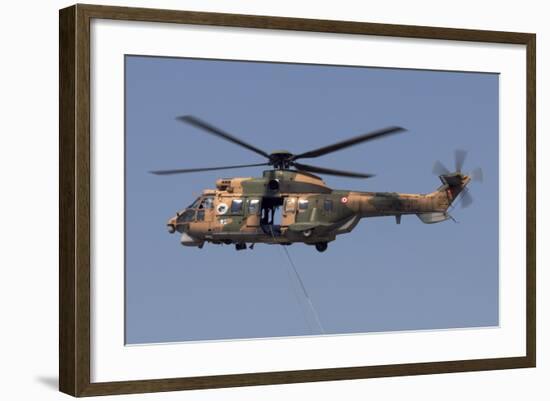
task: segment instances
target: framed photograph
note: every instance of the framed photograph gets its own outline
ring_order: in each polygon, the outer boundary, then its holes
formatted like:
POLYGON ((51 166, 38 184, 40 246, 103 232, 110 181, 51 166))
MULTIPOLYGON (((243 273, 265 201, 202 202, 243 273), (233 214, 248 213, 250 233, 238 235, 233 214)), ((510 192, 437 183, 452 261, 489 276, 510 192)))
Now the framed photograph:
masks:
POLYGON ((86 5, 77 5, 60 10, 60 391, 75 396, 84 396, 535 367, 535 34, 86 5))

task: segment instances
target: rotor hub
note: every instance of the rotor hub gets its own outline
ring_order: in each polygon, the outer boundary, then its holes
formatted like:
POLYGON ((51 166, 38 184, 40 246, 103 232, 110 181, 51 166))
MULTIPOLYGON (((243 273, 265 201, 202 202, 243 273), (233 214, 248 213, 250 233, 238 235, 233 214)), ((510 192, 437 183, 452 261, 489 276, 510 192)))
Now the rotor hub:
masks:
POLYGON ((269 156, 269 163, 276 169, 282 170, 290 168, 294 155, 288 151, 284 150, 273 151, 269 156))

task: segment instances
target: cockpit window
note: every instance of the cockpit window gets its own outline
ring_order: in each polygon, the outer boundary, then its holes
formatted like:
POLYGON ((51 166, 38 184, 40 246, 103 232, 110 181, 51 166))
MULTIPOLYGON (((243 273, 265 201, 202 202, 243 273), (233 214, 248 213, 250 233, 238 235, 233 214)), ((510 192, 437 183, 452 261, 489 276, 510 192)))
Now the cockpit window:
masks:
POLYGON ((328 212, 331 212, 333 209, 333 201, 330 199, 325 199, 324 202, 324 210, 328 212))
POLYGON ((305 199, 300 199, 298 203, 299 205, 299 210, 306 210, 308 207, 309 201, 305 199))
POLYGON ((233 199, 231 205, 231 213, 235 214, 243 212, 242 211, 243 199, 233 199))

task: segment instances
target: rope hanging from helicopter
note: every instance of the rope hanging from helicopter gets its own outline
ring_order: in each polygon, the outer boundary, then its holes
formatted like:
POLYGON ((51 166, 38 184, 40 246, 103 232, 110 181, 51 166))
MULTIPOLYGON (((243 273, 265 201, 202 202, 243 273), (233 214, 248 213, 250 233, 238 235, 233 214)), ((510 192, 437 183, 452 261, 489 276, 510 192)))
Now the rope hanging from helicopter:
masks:
MULTIPOLYGON (((284 245, 282 245, 284 251, 294 274, 294 276, 299 284, 303 294, 306 300, 314 318, 316 324, 321 334, 325 334, 325 331, 320 320, 318 313, 307 291, 303 281, 288 251, 284 245)), ((311 326, 306 313, 305 315, 305 319, 311 331, 314 332, 313 328, 311 326)), ((275 236, 273 230, 272 225, 269 226, 272 238, 275 240, 275 236)), ((301 300, 296 291, 293 284, 293 289, 298 300, 301 300)), ((290 279, 292 279, 291 272, 287 270, 290 279)))

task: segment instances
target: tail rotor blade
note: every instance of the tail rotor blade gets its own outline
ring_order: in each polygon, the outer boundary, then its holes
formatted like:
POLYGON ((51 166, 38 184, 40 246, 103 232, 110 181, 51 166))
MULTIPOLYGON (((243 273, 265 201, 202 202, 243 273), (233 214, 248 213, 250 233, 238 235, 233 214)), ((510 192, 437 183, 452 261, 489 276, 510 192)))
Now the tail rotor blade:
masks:
POLYGON ((473 181, 482 182, 483 182, 483 172, 481 168, 477 168, 473 170, 470 175, 473 181))
POLYGON ((434 165, 432 170, 434 174, 439 176, 442 175, 446 175, 450 173, 450 172, 441 162, 437 160, 434 164, 434 165))
POLYGON ((473 202, 473 198, 467 188, 464 188, 462 192, 461 200, 461 204, 462 208, 466 208, 472 204, 473 202))
POLYGON ((467 151, 459 149, 455 150, 455 171, 457 172, 461 172, 467 155, 467 151))

